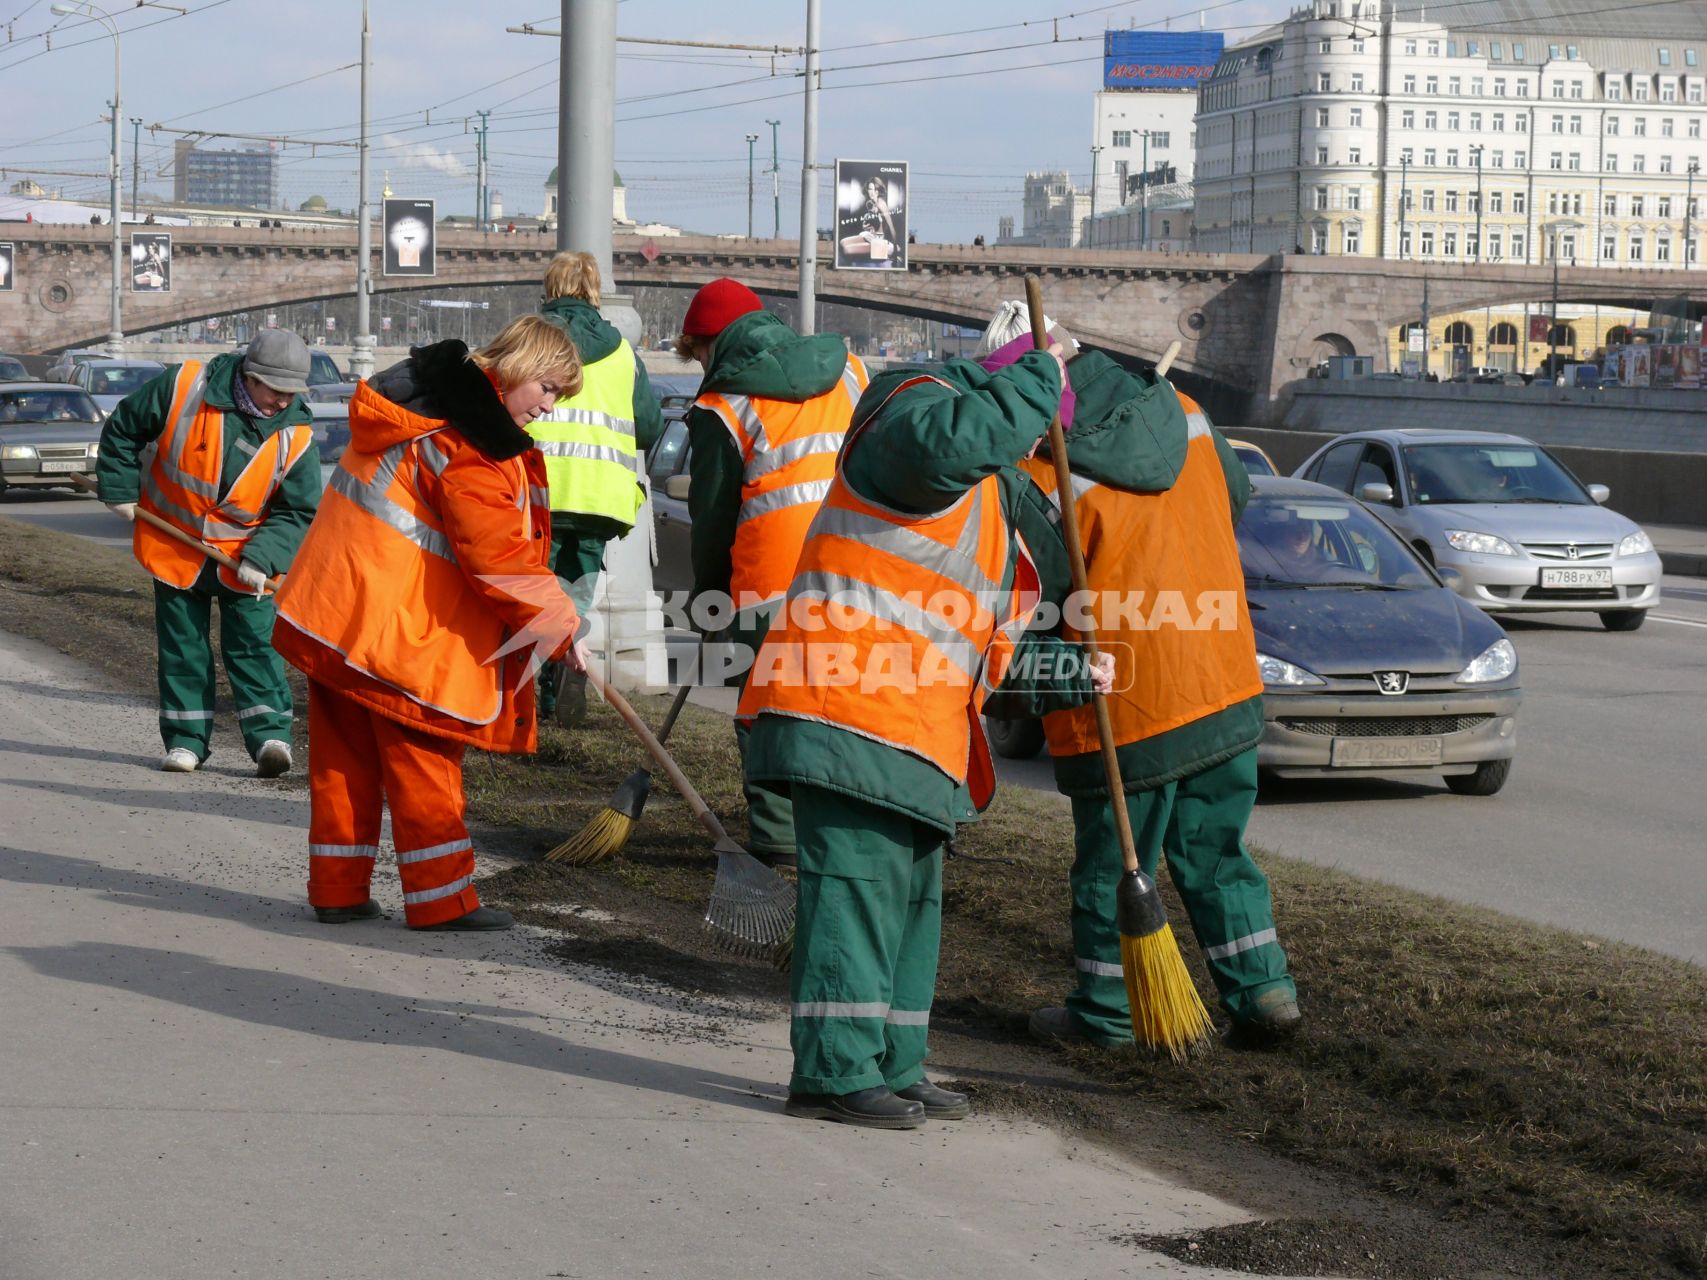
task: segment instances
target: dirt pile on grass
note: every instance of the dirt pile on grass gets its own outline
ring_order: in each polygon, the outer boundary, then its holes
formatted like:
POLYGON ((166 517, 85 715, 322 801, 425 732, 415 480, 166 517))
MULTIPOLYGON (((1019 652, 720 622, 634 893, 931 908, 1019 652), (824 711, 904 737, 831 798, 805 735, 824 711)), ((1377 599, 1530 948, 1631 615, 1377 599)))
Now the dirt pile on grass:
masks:
MULTIPOLYGON (((1687 964, 1269 857, 1278 920, 1309 1020, 1303 1035, 1283 1049, 1255 1055, 1218 1050, 1185 1066, 1085 1048, 1041 1052, 1025 1042, 1024 1018, 1037 1005, 1059 1001, 1071 980, 1067 871, 1072 859, 1070 818, 1059 798, 1008 788, 984 821, 964 832, 944 875, 945 932, 933 1041, 988 1106, 1031 1114, 1149 1154, 1194 1144, 1258 1162, 1276 1156, 1336 1182, 1348 1204, 1367 1190, 1440 1224, 1424 1231, 1367 1211, 1343 1222, 1325 1209, 1172 1241, 1133 1241, 1189 1260, 1270 1272, 1410 1277, 1493 1274, 1575 1277, 1707 1277, 1707 973, 1687 964)), ((522 865, 483 880, 482 893, 535 923, 568 930, 559 951, 565 961, 627 971, 690 991, 781 999, 783 976, 717 954, 699 924, 715 860, 685 805, 661 788, 622 857, 586 868, 522 865)), ((0 627, 45 641, 144 693, 153 687, 150 588, 128 556, 0 519, 0 627)), ((643 756, 612 712, 596 706, 581 732, 545 728, 536 758, 469 756, 470 818, 505 829, 512 850, 534 858, 587 823, 643 756)), ((743 827, 738 762, 727 720, 688 706, 671 742, 696 784, 738 837, 743 827)), ((1186 954, 1202 991, 1212 990, 1194 946, 1186 954)), ((658 697, 636 703, 656 723, 666 704, 658 697)), ((1242 1188, 1254 1194, 1280 1177, 1266 1171, 1242 1188)), ((1189 927, 1170 893, 1175 930, 1189 927)))

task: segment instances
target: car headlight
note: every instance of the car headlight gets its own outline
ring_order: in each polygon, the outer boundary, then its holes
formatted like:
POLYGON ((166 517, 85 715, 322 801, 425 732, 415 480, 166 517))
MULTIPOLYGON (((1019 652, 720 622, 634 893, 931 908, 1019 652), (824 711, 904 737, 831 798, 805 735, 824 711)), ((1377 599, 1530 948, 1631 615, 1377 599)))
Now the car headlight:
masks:
POLYGON ((1455 530, 1446 530, 1446 538, 1450 546, 1459 551, 1482 554, 1515 555, 1515 551, 1506 540, 1493 535, 1471 531, 1455 530))
POLYGON ((1323 685, 1323 680, 1302 668, 1258 651, 1257 660, 1260 675, 1265 686, 1297 687, 1323 685))
POLYGON ((1645 531, 1639 530, 1622 539, 1618 545, 1616 554, 1620 556, 1641 554, 1653 552, 1653 544, 1649 535, 1645 531))
POLYGON ((11 460, 32 460, 36 458, 36 451, 32 446, 24 445, 6 445, 0 447, 0 459, 11 460))
POLYGON ((91 458, 98 458, 99 450, 99 441, 88 443, 87 450, 87 456, 91 458))
POLYGON ((1516 672, 1518 661, 1516 651, 1509 639, 1502 638, 1489 647, 1466 667, 1456 678, 1456 683, 1471 684, 1489 683, 1506 679, 1516 672))

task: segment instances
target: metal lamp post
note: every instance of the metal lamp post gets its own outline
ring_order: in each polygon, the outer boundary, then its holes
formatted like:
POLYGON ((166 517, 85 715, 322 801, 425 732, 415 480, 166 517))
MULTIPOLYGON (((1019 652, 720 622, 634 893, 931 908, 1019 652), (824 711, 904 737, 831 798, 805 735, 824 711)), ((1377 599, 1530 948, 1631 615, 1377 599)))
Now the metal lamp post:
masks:
POLYGON ((1483 181, 1483 147, 1477 146, 1472 148, 1476 163, 1477 183, 1476 216, 1476 251, 1473 259, 1479 264, 1482 258, 1483 181))
POLYGON ((1552 285, 1551 320, 1549 332, 1549 352, 1548 365, 1550 378, 1556 378, 1558 374, 1556 357, 1557 353, 1559 284, 1559 236, 1561 232, 1579 230, 1584 225, 1573 220, 1556 220, 1543 225, 1542 230, 1550 233, 1551 251, 1553 262, 1552 285))
POLYGON ((1402 154, 1400 159, 1401 177, 1401 190, 1398 208, 1398 252, 1396 256, 1402 261, 1405 256, 1406 217, 1408 196, 1408 156, 1402 154))
POLYGON ((1692 226, 1693 180, 1700 168, 1698 160, 1690 160, 1686 170, 1686 197, 1684 209, 1683 238, 1683 267, 1687 270, 1693 261, 1691 253, 1692 243, 1692 226))
POLYGON ((50 5, 52 13, 62 16, 72 16, 84 13, 106 26, 114 44, 114 90, 112 104, 112 138, 110 152, 111 291, 108 354, 116 358, 123 356, 124 344, 121 303, 125 270, 121 221, 121 118, 121 40, 116 21, 89 0, 61 1, 50 5))
POLYGON ((1090 149, 1092 157, 1090 191, 1090 218, 1087 228, 1086 247, 1094 247, 1094 235, 1097 200, 1097 191, 1099 156, 1103 149, 1102 145, 1092 145, 1090 149))
POLYGON ((767 119, 766 124, 770 127, 772 135, 772 161, 770 172, 773 179, 773 238, 780 239, 780 191, 778 133, 781 121, 767 119))
POLYGON ((754 238, 754 171, 755 145, 759 137, 757 133, 749 133, 745 135, 749 150, 747 184, 747 227, 746 238, 750 240, 754 238))

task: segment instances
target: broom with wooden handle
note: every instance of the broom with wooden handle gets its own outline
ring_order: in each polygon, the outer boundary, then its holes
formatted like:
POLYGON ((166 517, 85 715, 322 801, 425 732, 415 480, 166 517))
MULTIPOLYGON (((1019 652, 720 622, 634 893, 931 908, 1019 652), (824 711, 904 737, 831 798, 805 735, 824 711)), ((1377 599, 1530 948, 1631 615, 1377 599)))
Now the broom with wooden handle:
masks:
POLYGON ((662 744, 628 702, 590 666, 585 673, 589 684, 626 722, 714 840, 713 850, 718 856, 718 867, 705 919, 718 941, 732 951, 763 957, 780 966, 792 948, 796 907, 795 887, 740 846, 729 835, 662 744))
MULTIPOLYGON (((601 811, 574 836, 545 853, 545 860, 562 862, 572 865, 589 865, 613 857, 624 847, 638 822, 649 796, 652 780, 651 772, 643 767, 630 774, 617 789, 601 811)), ((688 683, 678 689, 665 719, 656 736, 659 745, 666 742, 692 688, 688 683)))
MULTIPOLYGON (((1117 886, 1116 907, 1123 971, 1135 1039, 1142 1047, 1164 1050, 1177 1062, 1210 1042, 1212 1024, 1179 951, 1155 882, 1140 871, 1106 696, 1093 692, 1093 705, 1110 802, 1125 870, 1117 886)), ((1058 412, 1050 425, 1048 439, 1056 474, 1063 537, 1070 562, 1072 587, 1082 600, 1089 600, 1088 577, 1080 537, 1065 435, 1058 412)), ((1035 348, 1044 349, 1048 344, 1039 279, 1029 274, 1025 283, 1035 348)), ((1081 642, 1093 662, 1099 653, 1094 624, 1081 642)), ((1157 366, 1158 377, 1164 374, 1180 347, 1175 341, 1157 366)))
MULTIPOLYGON (((135 519, 148 524, 170 537, 200 552, 217 563, 236 572, 239 568, 239 562, 222 551, 205 543, 139 506, 135 512, 135 519)), ((70 479, 76 487, 90 493, 97 493, 97 485, 83 474, 73 474, 70 479)), ((265 584, 270 592, 276 592, 282 585, 282 577, 270 577, 265 584)))

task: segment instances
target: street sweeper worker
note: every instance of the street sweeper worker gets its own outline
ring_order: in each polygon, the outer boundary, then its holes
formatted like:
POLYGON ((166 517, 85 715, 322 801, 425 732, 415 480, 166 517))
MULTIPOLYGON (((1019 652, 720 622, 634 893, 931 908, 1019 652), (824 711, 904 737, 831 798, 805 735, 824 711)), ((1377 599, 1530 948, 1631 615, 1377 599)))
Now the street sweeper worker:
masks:
MULTIPOLYGON (((808 529, 830 484, 842 439, 869 375, 838 334, 802 337, 768 311, 750 288, 726 277, 703 286, 690 302, 675 349, 680 357, 697 361, 706 374, 689 414, 691 550, 696 612, 716 598, 728 597, 737 611, 720 644, 706 649, 701 680, 721 661, 742 680, 789 586, 808 529)), ((746 785, 750 851, 763 861, 793 860, 795 841, 787 795, 750 781, 746 785)), ((737 721, 736 737, 744 752, 746 728, 737 721)))
POLYGON ((154 580, 160 732, 165 751, 159 767, 167 772, 193 772, 208 758, 214 719, 216 680, 211 635, 213 606, 219 606, 221 654, 235 701, 239 731, 260 777, 275 777, 290 770, 293 704, 283 665, 271 644, 275 605, 266 582, 289 569, 321 496, 321 466, 304 400, 310 363, 308 348, 295 334, 266 329, 244 351, 170 367, 119 403, 103 426, 96 474, 99 496, 114 512, 133 522, 133 553, 154 580), (237 560, 235 572, 135 516, 140 509, 237 560))
MULTIPOLYGON (((561 397, 551 411, 528 428, 544 457, 551 504, 552 568, 570 587, 570 594, 583 620, 588 615, 603 567, 606 543, 631 531, 645 498, 638 461, 662 433, 662 413, 639 355, 601 314, 602 289, 597 259, 587 252, 561 252, 546 268, 541 316, 564 330, 575 344, 582 363, 583 384, 574 395, 561 397)), ((578 724, 585 714, 584 676, 555 664, 539 679, 539 715, 552 716, 562 691, 560 718, 565 724, 578 724)))
MULTIPOLYGON (((1267 880, 1242 841, 1257 790, 1256 747, 1263 730, 1262 691, 1234 527, 1250 495, 1244 467, 1196 403, 1159 378, 1127 373, 1102 353, 1087 352, 1067 367, 1077 404, 1067 443, 1091 599, 1064 613, 1064 636, 1074 638, 1094 618, 1100 642, 1117 664, 1109 705, 1123 784, 1141 869, 1152 878, 1163 852, 1231 1024, 1231 1044, 1261 1044, 1293 1033, 1300 1021, 1295 989, 1277 933, 1267 880)), ((1092 708, 1055 709, 1042 719, 1060 790, 1072 800, 1077 848, 1070 882, 1077 985, 1063 1006, 1039 1009, 1030 1027, 1041 1038, 1130 1045, 1133 1038, 1116 915, 1116 887, 1123 870, 1092 708)), ((1060 498, 1047 442, 1024 467, 1053 502, 1060 498)))
POLYGON ((760 650, 737 712, 753 725, 745 764, 750 778, 791 787, 799 862, 799 898, 791 981, 792 1070, 786 1113, 881 1128, 905 1128, 968 1114, 967 1098, 929 1083, 924 1066, 941 926, 941 862, 945 840, 992 795, 993 770, 978 714, 986 688, 999 683, 1010 664, 1048 647, 1063 706, 1089 698, 1093 676, 1078 647, 1023 633, 1035 598, 1035 569, 1013 526, 1021 506, 1036 496, 1015 464, 1036 446, 1058 406, 1062 383, 1059 350, 1030 352, 996 374, 958 360, 933 373, 899 368, 874 378, 855 410, 827 497, 812 524, 780 613, 760 650))
POLYGON ((507 929, 511 916, 482 906, 472 882, 476 862, 463 816, 462 758, 468 746, 495 752, 530 752, 536 745, 535 675, 542 660, 556 658, 582 669, 585 654, 573 643, 580 617, 550 567, 550 517, 544 461, 525 427, 582 384, 576 347, 560 328, 532 315, 516 320, 477 353, 455 339, 413 349, 409 358, 362 383, 350 405, 351 438, 279 600, 275 644, 308 679, 311 738, 308 897, 322 923, 342 923, 380 915, 369 890, 385 802, 389 804, 406 921, 412 929, 507 929))

